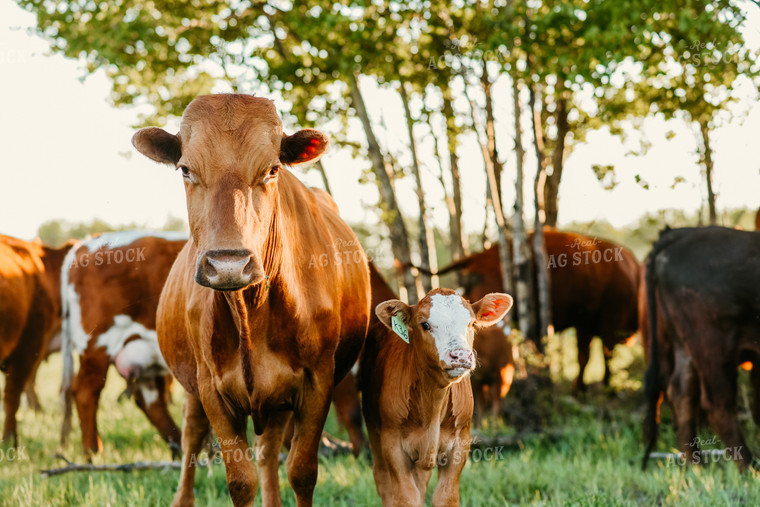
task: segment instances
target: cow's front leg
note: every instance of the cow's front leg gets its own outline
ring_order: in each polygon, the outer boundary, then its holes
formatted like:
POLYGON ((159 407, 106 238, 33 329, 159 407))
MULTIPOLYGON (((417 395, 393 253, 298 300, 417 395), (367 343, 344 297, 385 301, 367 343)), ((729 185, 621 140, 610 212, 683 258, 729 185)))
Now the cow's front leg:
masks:
POLYGON ((258 481, 252 451, 247 438, 247 414, 232 412, 222 401, 219 394, 213 387, 213 383, 199 379, 199 385, 202 405, 212 427, 217 436, 225 465, 228 489, 234 506, 245 506, 252 505, 258 486, 258 481))
POLYGON ((294 412, 294 434, 287 460, 287 472, 289 481, 294 491, 298 507, 312 506, 313 493, 318 473, 318 453, 320 440, 332 398, 333 383, 332 372, 320 375, 314 373, 304 387, 300 401, 294 412))
MULTIPOLYGON (((178 488, 172 503, 172 507, 192 506, 194 502, 194 494, 193 490, 196 467, 198 463, 198 456, 205 439, 209 432, 209 422, 200 401, 194 394, 187 392, 184 408, 184 423, 182 431, 182 468, 178 488)), ((210 461, 213 457, 210 453, 208 458, 210 461)))
POLYGON ((259 466, 262 496, 262 505, 266 507, 282 505, 279 488, 279 456, 283 443, 284 433, 290 422, 291 412, 287 411, 280 411, 270 415, 263 433, 257 439, 257 458, 259 466))

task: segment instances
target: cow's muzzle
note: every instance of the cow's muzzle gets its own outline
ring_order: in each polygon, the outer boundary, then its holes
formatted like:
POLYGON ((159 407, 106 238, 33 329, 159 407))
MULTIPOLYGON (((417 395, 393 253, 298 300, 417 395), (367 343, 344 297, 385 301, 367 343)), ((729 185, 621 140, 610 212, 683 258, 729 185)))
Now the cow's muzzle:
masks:
POLYGON ((239 290, 264 280, 265 274, 261 263, 257 261, 250 250, 210 250, 201 255, 198 261, 195 278, 198 284, 217 290, 239 290))
POLYGON ((459 348, 457 349, 453 349, 448 352, 446 360, 446 371, 449 376, 453 378, 459 377, 467 373, 473 369, 475 365, 475 361, 473 351, 467 348, 459 348))

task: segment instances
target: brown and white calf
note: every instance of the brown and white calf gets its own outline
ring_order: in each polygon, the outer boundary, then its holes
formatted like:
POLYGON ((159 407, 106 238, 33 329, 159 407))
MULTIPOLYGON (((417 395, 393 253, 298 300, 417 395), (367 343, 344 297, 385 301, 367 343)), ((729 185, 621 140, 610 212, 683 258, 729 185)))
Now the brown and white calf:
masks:
POLYGON ((251 505, 261 481, 263 505, 279 505, 279 454, 288 422, 292 416, 296 422, 286 465, 288 478, 299 506, 311 505, 318 472, 318 448, 335 383, 344 377, 359 356, 366 334, 370 310, 369 274, 366 256, 350 228, 343 221, 327 193, 305 187, 286 167, 318 158, 328 147, 326 136, 309 128, 286 136, 272 100, 234 93, 197 97, 183 113, 179 134, 173 135, 157 128, 141 129, 132 140, 137 150, 154 160, 176 166, 184 182, 192 237, 173 266, 159 303, 157 329, 160 349, 169 367, 187 391, 182 434, 183 467, 174 505, 192 504, 196 456, 211 425, 218 438, 224 459, 229 493, 234 505, 251 505), (246 431, 249 416, 257 436, 258 479, 246 431))
POLYGON ((432 500, 434 506, 459 505, 459 479, 469 452, 473 400, 469 374, 475 366, 473 343, 475 330, 480 327, 493 325, 502 319, 512 306, 512 298, 507 294, 493 293, 472 304, 450 289, 435 289, 413 307, 398 300, 387 301, 377 306, 375 312, 381 322, 388 328, 384 336, 368 336, 361 363, 362 404, 373 456, 373 471, 377 490, 384 506, 424 506, 427 487, 433 468, 438 468, 438 480, 432 500))
POLYGON ((0 234, 0 371, 5 373, 4 407, 5 419, 1 442, 11 442, 14 447, 18 443, 16 415, 21 393, 40 362, 50 340, 58 332, 61 323, 59 289, 61 266, 67 251, 71 246, 70 242, 59 248, 47 247, 38 242, 28 242, 0 234))
POLYGON ((67 255, 61 275, 61 293, 63 312, 62 352, 64 363, 62 393, 64 401, 64 421, 61 440, 66 441, 71 428, 71 399, 73 395, 79 417, 85 454, 89 457, 103 449, 97 427, 97 413, 101 391, 104 387, 109 367, 112 363, 127 382, 127 391, 174 452, 179 451, 180 431, 169 414, 168 406, 172 377, 160 353, 156 332, 156 315, 160 294, 171 267, 187 240, 186 234, 137 231, 125 231, 104 234, 79 242, 67 255), (79 355, 79 370, 74 377, 73 352, 79 355))

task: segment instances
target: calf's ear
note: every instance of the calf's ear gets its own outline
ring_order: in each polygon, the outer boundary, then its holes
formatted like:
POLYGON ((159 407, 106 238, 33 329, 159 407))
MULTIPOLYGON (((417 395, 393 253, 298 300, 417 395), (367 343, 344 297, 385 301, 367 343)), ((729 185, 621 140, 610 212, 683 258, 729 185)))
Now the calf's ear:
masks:
POLYGON ((320 156, 326 151, 329 145, 329 141, 325 135, 319 131, 314 129, 303 129, 290 136, 283 135, 280 150, 280 161, 285 164, 290 165, 296 165, 317 159, 320 156))
POLYGON ((513 298, 507 294, 499 293, 492 293, 487 295, 472 305, 473 310, 476 315, 476 320, 478 325, 486 327, 497 323, 503 318, 513 305, 513 298))
POLYGON ((399 300, 389 300, 379 304, 375 309, 375 312, 380 321, 389 329, 393 329, 391 320, 395 314, 408 326, 410 322, 410 306, 399 300))
POLYGON ((176 165, 181 156, 181 142, 178 135, 172 135, 162 129, 154 127, 149 127, 138 130, 132 138, 132 144, 140 153, 157 162, 167 164, 176 165))

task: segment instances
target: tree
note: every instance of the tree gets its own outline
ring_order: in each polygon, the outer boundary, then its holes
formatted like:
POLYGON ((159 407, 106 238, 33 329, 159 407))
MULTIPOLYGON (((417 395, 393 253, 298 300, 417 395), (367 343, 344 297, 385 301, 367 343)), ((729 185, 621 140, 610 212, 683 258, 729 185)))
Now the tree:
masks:
POLYGON ((635 59, 645 64, 639 73, 624 73, 624 86, 609 89, 598 99, 600 108, 599 115, 590 122, 590 126, 610 125, 613 133, 622 133, 622 124, 625 120, 659 113, 666 119, 680 119, 693 125, 699 158, 704 170, 709 223, 713 224, 717 222, 716 197, 713 187, 714 170, 711 141, 711 132, 729 116, 728 108, 735 100, 734 87, 739 78, 756 79, 760 71, 757 55, 746 49, 740 28, 746 19, 740 5, 730 1, 709 2, 700 0, 683 6, 678 2, 666 2, 660 9, 673 14, 653 17, 648 20, 641 35, 648 43, 636 47, 635 59))

